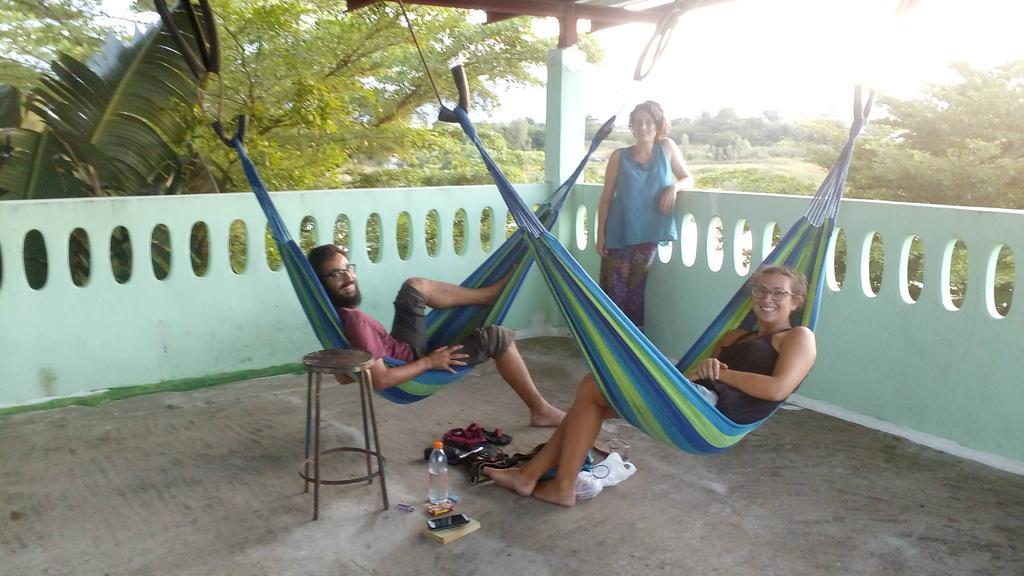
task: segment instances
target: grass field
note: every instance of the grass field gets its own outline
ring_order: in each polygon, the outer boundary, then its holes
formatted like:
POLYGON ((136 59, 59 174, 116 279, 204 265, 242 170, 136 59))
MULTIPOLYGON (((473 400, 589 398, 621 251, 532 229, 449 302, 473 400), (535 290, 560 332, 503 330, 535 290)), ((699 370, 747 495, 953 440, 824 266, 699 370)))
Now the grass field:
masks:
POLYGON ((753 170, 793 177, 799 180, 813 184, 817 186, 827 174, 827 170, 815 164, 798 159, 788 158, 768 158, 752 161, 688 162, 689 166, 696 176, 715 170, 729 169, 740 170, 753 170))
MULTIPOLYGON (((688 161, 688 165, 695 178, 699 188, 734 191, 812 194, 827 173, 826 169, 812 163, 797 158, 762 158, 757 159, 734 161, 712 161, 700 160, 688 161)), ((614 150, 623 146, 618 142, 605 142, 595 153, 587 167, 585 182, 602 182, 608 158, 614 150)))

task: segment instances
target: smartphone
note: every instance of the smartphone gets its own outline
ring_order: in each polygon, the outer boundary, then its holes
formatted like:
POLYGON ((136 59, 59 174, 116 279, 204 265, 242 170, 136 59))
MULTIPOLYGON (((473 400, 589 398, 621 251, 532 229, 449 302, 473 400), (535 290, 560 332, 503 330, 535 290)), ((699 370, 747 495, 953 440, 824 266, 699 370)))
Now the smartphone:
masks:
POLYGON ((460 526, 469 523, 469 518, 464 513, 460 513, 434 519, 429 519, 426 521, 427 525, 430 530, 441 530, 460 526))

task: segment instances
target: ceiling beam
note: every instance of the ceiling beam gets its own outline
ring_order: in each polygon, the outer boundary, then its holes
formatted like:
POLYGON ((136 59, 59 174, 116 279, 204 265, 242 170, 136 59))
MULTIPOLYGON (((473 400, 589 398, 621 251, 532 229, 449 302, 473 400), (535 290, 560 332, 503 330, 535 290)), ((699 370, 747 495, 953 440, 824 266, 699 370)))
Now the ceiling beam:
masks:
POLYGON ((487 12, 486 24, 490 24, 517 17, 516 15, 512 14, 498 14, 490 12, 487 12))
POLYGON ((374 4, 379 0, 347 0, 346 5, 346 11, 354 11, 368 6, 374 4))
MULTIPOLYGON (((673 8, 673 3, 641 11, 632 11, 619 8, 585 4, 578 4, 571 0, 408 0, 407 4, 418 4, 452 8, 480 10, 494 15, 495 20, 505 15, 517 16, 554 17, 560 19, 582 19, 599 20, 608 25, 616 25, 636 22, 647 23, 659 23, 664 15, 673 8)), ((347 0, 347 11, 353 11, 375 3, 375 0, 347 0)))
POLYGON ((578 42, 577 19, 573 17, 561 17, 558 19, 559 25, 559 34, 558 49, 564 49, 573 46, 578 42))

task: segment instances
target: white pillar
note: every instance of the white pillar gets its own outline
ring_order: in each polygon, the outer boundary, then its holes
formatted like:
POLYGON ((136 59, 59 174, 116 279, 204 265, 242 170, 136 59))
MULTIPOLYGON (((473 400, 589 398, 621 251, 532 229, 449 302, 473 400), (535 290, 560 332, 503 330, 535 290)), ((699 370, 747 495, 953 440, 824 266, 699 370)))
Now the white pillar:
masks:
POLYGON ((585 117, 583 92, 585 56, 575 45, 568 48, 550 50, 547 59, 547 95, 545 125, 545 180, 552 191, 569 176, 584 154, 585 126, 585 117))

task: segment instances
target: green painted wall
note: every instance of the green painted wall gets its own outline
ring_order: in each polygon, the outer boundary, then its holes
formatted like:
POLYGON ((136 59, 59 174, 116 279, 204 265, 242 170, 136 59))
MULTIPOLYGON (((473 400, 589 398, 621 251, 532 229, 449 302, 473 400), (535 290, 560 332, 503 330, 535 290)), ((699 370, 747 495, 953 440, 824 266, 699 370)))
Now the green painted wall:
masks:
MULTIPOLYGON (((799 391, 801 396, 978 451, 1024 462, 1024 392, 1019 337, 1024 327, 1024 302, 1013 302, 1006 317, 993 316, 988 307, 993 255, 1004 245, 1017 254, 1024 254, 1024 212, 846 200, 840 210, 839 227, 845 231, 849 263, 841 289, 826 290, 817 332, 819 355, 815 368, 799 391), (942 297, 944 253, 958 240, 966 244, 969 273, 966 296, 959 310, 946 309, 942 297), (901 248, 914 236, 921 239, 924 255, 923 289, 917 303, 905 301, 900 292, 901 248), (875 232, 881 237, 884 250, 883 278, 879 294, 868 296, 860 278, 868 276, 863 255, 875 232)), ((736 237, 738 227, 749 226, 755 265, 761 260, 774 223, 784 231, 806 210, 807 197, 688 191, 682 194, 676 210, 681 223, 692 219, 697 233, 673 244, 654 265, 648 286, 647 305, 648 331, 654 342, 670 357, 679 358, 747 277, 738 272, 734 263, 743 246, 736 237), (722 221, 722 267, 718 273, 709 268, 709 224, 715 216, 722 221), (693 256, 692 266, 683 261, 684 252, 693 256)), ((600 187, 585 186, 575 194, 576 205, 565 211, 576 215, 577 238, 585 212, 592 235, 600 187)), ((595 274, 599 264, 591 245, 577 255, 595 274)))
MULTIPOLYGON (((294 366, 302 355, 318 347, 300 310, 285 273, 267 268, 263 240, 264 219, 250 193, 210 196, 14 202, 0 202, 0 404, 8 405, 96 390, 294 366), (66 267, 68 236, 77 226, 87 231, 94 254, 90 283, 74 287, 66 267), (34 229, 45 238, 49 264, 47 284, 37 290, 27 286, 22 259, 26 234, 34 229), (131 279, 122 285, 114 281, 106 253, 115 226, 129 228, 134 260, 131 279), (149 257, 150 234, 159 223, 169 227, 173 244, 171 273, 164 281, 155 279, 149 257), (196 222, 210 226, 210 268, 204 277, 194 275, 188 256, 189 233, 196 222), (228 229, 239 218, 248 230, 248 263, 243 273, 233 273, 228 260, 228 229)), ((1024 463, 1024 420, 1017 414, 1024 401, 1017 341, 1024 315, 1015 302, 1005 318, 993 317, 985 303, 991 256, 1003 244, 1017 254, 1024 248, 1024 213, 845 200, 840 217, 850 256, 843 288, 825 293, 818 335, 820 360, 800 391, 801 396, 1001 458, 1024 463), (949 310, 942 304, 943 252, 958 239, 967 245, 969 266, 968 292, 961 310, 949 310), (920 237, 925 255, 924 290, 917 303, 905 303, 900 294, 900 249, 908 237, 920 237), (867 297, 858 278, 867 270, 860 256, 865 241, 877 232, 883 240, 885 259, 881 292, 867 297)), ((434 189, 358 190, 277 193, 274 198, 295 235, 306 215, 316 220, 316 243, 330 242, 339 214, 347 218, 367 309, 388 325, 392 298, 404 277, 418 275, 460 281, 486 256, 479 239, 481 214, 489 207, 500 224, 508 217, 502 201, 489 186, 434 189), (366 253, 365 222, 374 212, 382 218, 384 242, 380 261, 371 262, 366 253), (395 240, 396 221, 403 210, 411 215, 413 243, 408 260, 400 259, 395 240), (438 210, 442 239, 439 254, 428 256, 423 231, 430 210, 438 210), (468 223, 465 254, 454 254, 451 223, 458 209, 465 209, 468 223)), ((698 233, 674 244, 652 270, 648 296, 649 335, 671 357, 678 357, 746 278, 734 266, 737 225, 750 226, 755 263, 763 256, 765 231, 775 222, 784 230, 805 210, 806 198, 687 190, 676 208, 681 222, 692 220, 698 233), (713 272, 708 266, 709 221, 720 217, 724 229, 721 271, 713 272), (684 263, 683 254, 693 254, 692 266, 684 263)), ((524 337, 564 333, 564 324, 543 283, 533 272, 507 322, 524 337)), ((584 185, 563 212, 559 233, 581 260, 595 274, 599 263, 592 247, 583 240, 585 229, 593 230, 599 186, 584 185)), ((519 187, 531 203, 541 201, 547 193, 543 184, 519 187)))
MULTIPOLYGON (((302 355, 319 347, 302 313, 283 267, 275 272, 268 267, 264 243, 265 219, 251 193, 202 196, 0 202, 0 323, 0 406, 109 388, 171 381, 295 364, 302 355), (73 285, 68 266, 68 237, 77 227, 87 231, 93 256, 90 280, 82 287, 73 285), (26 235, 37 230, 46 241, 47 281, 39 290, 29 287, 22 262, 26 235), (118 225, 129 229, 133 258, 131 278, 121 285, 113 277, 109 256, 110 236, 118 225), (150 237, 160 223, 169 228, 172 245, 170 274, 163 280, 156 279, 150 257, 150 237), (209 226, 209 271, 200 278, 194 274, 189 254, 190 233, 198 221, 209 226), (244 222, 247 233, 247 267, 240 273, 233 272, 228 255, 228 231, 235 219, 244 222)), ((461 282, 487 255, 480 242, 481 214, 491 208, 498 234, 503 234, 508 210, 492 187, 460 187, 440 189, 358 190, 276 193, 274 199, 296 239, 304 217, 314 218, 316 244, 331 242, 339 216, 350 222, 352 261, 358 265, 367 310, 389 326, 393 315, 391 302, 403 279, 416 275, 461 282), (365 223, 372 213, 381 217, 383 242, 379 261, 371 262, 366 253, 365 223), (407 260, 399 257, 396 239, 397 220, 401 212, 409 212, 413 242, 407 260), (424 231, 427 214, 436 209, 440 226, 438 255, 428 255, 424 231), (454 253, 453 220, 459 209, 466 211, 466 243, 463 255, 454 253)), ((508 325, 528 335, 561 333, 559 314, 539 277, 530 277, 509 316, 508 325)), ((526 199, 537 202, 548 195, 543 184, 519 187, 526 199)), ((492 249, 505 239, 503 235, 491 242, 492 249)))

